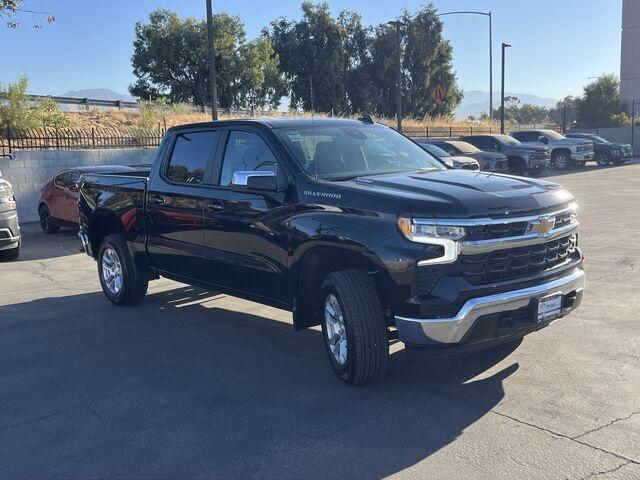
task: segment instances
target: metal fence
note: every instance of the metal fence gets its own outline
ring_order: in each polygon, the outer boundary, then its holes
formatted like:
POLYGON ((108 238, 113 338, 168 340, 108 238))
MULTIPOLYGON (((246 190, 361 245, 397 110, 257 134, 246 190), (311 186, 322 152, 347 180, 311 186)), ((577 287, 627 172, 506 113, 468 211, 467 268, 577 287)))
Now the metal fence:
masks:
POLYGON ((144 131, 134 128, 106 129, 69 129, 65 130, 51 129, 30 129, 18 132, 8 128, 0 136, 0 156, 6 157, 12 154, 15 150, 84 149, 138 148, 147 147, 158 147, 165 133, 164 129, 159 129, 148 131, 144 131))

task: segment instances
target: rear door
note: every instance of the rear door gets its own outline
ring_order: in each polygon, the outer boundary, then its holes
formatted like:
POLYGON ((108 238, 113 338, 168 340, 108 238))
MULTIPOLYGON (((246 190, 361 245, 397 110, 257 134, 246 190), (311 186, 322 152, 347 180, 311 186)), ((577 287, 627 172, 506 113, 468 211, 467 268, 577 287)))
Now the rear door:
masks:
POLYGON ((214 158, 220 136, 220 129, 204 129, 182 130, 174 135, 164 158, 153 174, 147 190, 148 250, 152 262, 161 271, 188 279, 201 280, 205 277, 202 260, 205 254, 203 220, 203 211, 214 158))
POLYGON ((288 267, 288 231, 285 222, 290 204, 287 191, 288 179, 286 168, 273 143, 257 129, 247 128, 229 128, 224 135, 225 148, 220 151, 214 172, 214 185, 209 190, 204 209, 207 277, 210 283, 252 295, 286 303, 288 285, 285 280, 285 273, 288 267), (267 170, 276 172, 278 180, 278 192, 238 192, 231 188, 233 174, 238 171, 257 171, 267 170))

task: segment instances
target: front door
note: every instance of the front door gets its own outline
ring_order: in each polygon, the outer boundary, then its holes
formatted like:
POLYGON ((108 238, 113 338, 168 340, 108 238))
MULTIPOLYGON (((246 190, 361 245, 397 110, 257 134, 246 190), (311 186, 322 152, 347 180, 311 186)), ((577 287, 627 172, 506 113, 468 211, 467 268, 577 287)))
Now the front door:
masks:
POLYGON ((176 135, 163 162, 155 173, 147 191, 148 251, 153 264, 161 271, 188 279, 201 280, 204 275, 203 261, 205 253, 204 241, 203 214, 204 204, 213 161, 220 134, 219 129, 196 129, 182 131, 176 135))
POLYGON ((283 222, 288 215, 287 176, 283 165, 266 139, 258 131, 244 130, 228 130, 226 134, 226 147, 219 155, 213 183, 218 184, 209 190, 204 209, 206 256, 208 281, 213 284, 284 303, 287 297, 287 287, 284 278, 288 265, 288 231, 283 222), (240 192, 232 190, 231 183, 235 171, 269 170, 277 173, 279 187, 277 192, 240 192))

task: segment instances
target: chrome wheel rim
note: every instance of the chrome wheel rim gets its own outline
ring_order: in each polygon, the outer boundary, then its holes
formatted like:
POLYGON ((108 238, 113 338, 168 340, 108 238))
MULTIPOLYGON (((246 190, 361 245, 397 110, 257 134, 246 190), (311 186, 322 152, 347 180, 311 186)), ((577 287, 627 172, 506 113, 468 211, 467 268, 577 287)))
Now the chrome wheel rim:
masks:
POLYGON ((102 275, 104 282, 104 284, 111 294, 116 295, 121 291, 123 280, 121 264, 117 252, 112 248, 107 248, 103 254, 102 259, 102 275))
POLYGON ((343 315, 338 300, 334 294, 330 294, 326 297, 325 304, 325 322, 327 339, 329 348, 332 355, 338 364, 345 365, 347 358, 347 338, 343 315))
POLYGON ((555 162, 557 167, 562 169, 567 167, 568 161, 566 155, 562 154, 561 154, 556 157, 556 158, 555 162))

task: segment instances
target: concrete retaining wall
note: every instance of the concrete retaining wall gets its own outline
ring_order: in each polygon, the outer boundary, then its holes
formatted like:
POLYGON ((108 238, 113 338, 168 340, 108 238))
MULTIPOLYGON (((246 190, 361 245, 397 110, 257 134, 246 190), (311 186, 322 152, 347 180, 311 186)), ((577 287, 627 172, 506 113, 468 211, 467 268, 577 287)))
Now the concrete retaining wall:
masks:
POLYGON ((0 170, 4 178, 12 184, 15 192, 19 217, 21 222, 29 222, 38 220, 37 210, 41 187, 57 173, 67 168, 79 166, 104 165, 130 165, 152 163, 158 149, 139 148, 135 149, 75 150, 19 150, 14 152, 13 159, 7 158, 0 158, 0 170))

